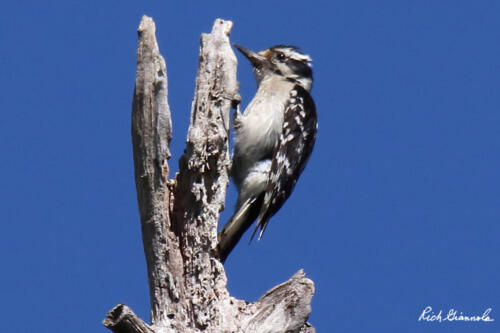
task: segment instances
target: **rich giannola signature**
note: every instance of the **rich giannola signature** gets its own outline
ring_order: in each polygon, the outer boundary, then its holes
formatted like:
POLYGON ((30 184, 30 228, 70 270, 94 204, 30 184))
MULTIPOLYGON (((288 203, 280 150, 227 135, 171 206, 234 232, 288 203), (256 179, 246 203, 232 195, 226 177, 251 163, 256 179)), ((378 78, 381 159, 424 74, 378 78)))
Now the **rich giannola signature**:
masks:
POLYGON ((456 321, 479 322, 492 322, 495 320, 490 317, 493 308, 488 308, 481 314, 465 314, 462 312, 455 309, 451 308, 446 312, 440 309, 439 311, 433 311, 432 306, 427 306, 421 313, 417 321, 437 322, 456 321))

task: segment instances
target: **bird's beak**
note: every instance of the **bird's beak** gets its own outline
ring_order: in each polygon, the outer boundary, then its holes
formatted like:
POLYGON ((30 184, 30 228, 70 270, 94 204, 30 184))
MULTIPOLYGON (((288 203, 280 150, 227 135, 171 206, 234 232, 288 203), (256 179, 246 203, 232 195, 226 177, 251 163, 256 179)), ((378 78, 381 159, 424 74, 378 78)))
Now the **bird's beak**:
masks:
POLYGON ((237 44, 234 44, 234 48, 235 46, 245 57, 249 59, 253 66, 258 67, 259 67, 265 62, 266 58, 263 56, 244 47, 237 44))

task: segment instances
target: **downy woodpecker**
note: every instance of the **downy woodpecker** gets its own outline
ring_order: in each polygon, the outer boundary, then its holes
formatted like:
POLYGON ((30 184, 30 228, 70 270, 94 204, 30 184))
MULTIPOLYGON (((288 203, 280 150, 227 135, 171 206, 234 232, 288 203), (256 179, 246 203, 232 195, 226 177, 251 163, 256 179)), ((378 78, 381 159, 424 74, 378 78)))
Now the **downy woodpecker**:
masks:
POLYGON ((270 218, 278 211, 290 195, 313 149, 317 131, 317 116, 314 102, 309 93, 313 81, 310 57, 301 53, 297 47, 285 45, 278 45, 257 53, 238 45, 234 46, 251 62, 258 87, 256 95, 242 114, 237 111, 234 119, 235 141, 231 175, 239 193, 234 214, 219 234, 218 252, 220 259, 224 261, 243 234, 257 218, 257 223, 251 239, 260 227, 259 239, 261 238, 270 218))

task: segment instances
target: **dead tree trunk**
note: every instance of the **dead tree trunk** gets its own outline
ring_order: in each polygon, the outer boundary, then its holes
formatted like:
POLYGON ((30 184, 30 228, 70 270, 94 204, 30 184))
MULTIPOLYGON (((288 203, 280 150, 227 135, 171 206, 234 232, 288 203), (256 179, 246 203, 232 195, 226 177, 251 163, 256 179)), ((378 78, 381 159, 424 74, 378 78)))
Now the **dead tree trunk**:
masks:
POLYGON ((236 78, 237 60, 228 41, 232 22, 217 19, 210 34, 202 34, 198 73, 185 154, 179 159, 180 170, 174 179, 169 179, 169 143, 172 131, 170 111, 167 99, 167 78, 165 61, 160 54, 155 36, 155 25, 151 18, 144 16, 138 30, 137 70, 132 112, 132 133, 136 183, 142 230, 143 241, 147 264, 151 306, 151 324, 145 324, 127 305, 119 304, 108 313, 102 324, 115 332, 145 333, 172 332, 315 332, 306 321, 311 311, 310 304, 314 289, 313 282, 300 270, 286 282, 268 291, 255 304, 232 298, 226 288, 227 280, 223 266, 216 254, 218 218, 224 206, 230 160, 228 147, 230 110, 239 103, 238 86, 236 78))

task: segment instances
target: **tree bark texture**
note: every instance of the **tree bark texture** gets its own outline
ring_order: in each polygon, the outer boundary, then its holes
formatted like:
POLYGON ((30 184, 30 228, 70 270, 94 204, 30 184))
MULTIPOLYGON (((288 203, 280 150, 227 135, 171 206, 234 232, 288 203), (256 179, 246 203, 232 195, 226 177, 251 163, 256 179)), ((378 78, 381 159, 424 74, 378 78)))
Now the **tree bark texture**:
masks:
POLYGON ((302 270, 293 275, 289 280, 265 293, 257 302, 251 303, 231 297, 226 289, 227 279, 224 268, 216 253, 218 218, 224 207, 226 189, 229 181, 230 156, 229 151, 229 126, 230 112, 240 101, 236 77, 237 61, 230 45, 229 36, 232 26, 232 22, 216 19, 210 34, 202 34, 197 78, 185 153, 179 160, 179 173, 169 180, 169 143, 173 132, 167 96, 167 77, 165 61, 160 54, 155 35, 155 24, 151 18, 143 16, 138 31, 137 69, 132 111, 132 133, 136 186, 148 275, 151 306, 151 325, 145 324, 127 305, 120 304, 108 312, 103 324, 114 332, 140 333, 149 332, 315 332, 307 322, 311 310, 310 304, 314 289, 314 283, 306 277, 302 270))

